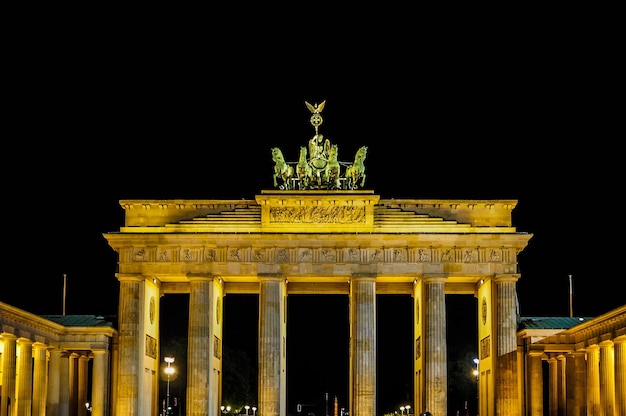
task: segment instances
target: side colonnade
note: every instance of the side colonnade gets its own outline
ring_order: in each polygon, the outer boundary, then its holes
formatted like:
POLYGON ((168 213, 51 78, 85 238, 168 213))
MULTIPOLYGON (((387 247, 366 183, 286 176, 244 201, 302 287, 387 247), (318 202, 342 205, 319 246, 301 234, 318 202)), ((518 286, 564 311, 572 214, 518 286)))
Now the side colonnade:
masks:
POLYGON ((0 416, 106 416, 110 414, 109 404, 111 400, 112 363, 116 334, 110 323, 104 323, 101 318, 89 316, 56 315, 45 317, 38 316, 0 302, 0 416), (83 322, 85 326, 71 327, 57 322, 83 322))
POLYGON ((575 416, 592 415, 609 415, 626 416, 626 305, 592 319, 580 319, 580 323, 574 327, 543 336, 536 336, 541 331, 530 329, 521 329, 518 335, 520 347, 521 361, 525 368, 522 374, 526 374, 525 387, 526 407, 528 415, 537 416, 546 414, 575 416), (549 397, 544 397, 544 390, 549 397))

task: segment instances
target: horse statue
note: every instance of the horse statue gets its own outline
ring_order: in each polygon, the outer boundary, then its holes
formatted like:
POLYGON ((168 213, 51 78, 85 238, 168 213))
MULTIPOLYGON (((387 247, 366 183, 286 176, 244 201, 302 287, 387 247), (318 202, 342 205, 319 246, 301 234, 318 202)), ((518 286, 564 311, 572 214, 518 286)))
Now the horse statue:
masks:
POLYGON ((309 164, 307 160, 307 149, 305 146, 301 146, 300 149, 299 160, 297 164, 295 169, 299 184, 299 189, 308 189, 311 180, 312 174, 312 168, 309 164))
POLYGON ((278 187, 278 181, 279 177, 282 180, 281 189, 291 189, 292 187, 291 180, 294 174, 294 168, 285 161, 282 151, 279 148, 275 147, 271 149, 272 155, 272 160, 275 162, 273 178, 274 187, 278 187))
POLYGON ((363 187, 365 183, 365 177, 366 179, 364 161, 366 157, 367 153, 367 146, 362 146, 356 151, 354 163, 346 168, 345 179, 346 177, 346 185, 347 189, 355 190, 359 187, 363 187))
POLYGON ((341 189, 340 180, 341 166, 337 159, 338 157, 338 146, 334 143, 330 148, 328 154, 328 162, 324 170, 324 181, 327 183, 328 189, 341 189))

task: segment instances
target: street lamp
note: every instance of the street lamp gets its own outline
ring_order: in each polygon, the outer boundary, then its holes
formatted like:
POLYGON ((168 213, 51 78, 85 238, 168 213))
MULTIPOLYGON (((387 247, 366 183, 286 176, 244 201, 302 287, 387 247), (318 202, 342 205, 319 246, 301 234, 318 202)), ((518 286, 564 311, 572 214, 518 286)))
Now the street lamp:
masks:
POLYGON ((478 358, 474 358, 473 361, 474 365, 475 363, 475 368, 473 371, 474 376, 475 374, 476 382, 476 390, 477 408, 479 408, 480 404, 480 394, 479 373, 480 375, 479 366, 480 361, 478 358))
POLYGON ((475 368, 473 371, 473 375, 475 376, 477 381, 478 381, 479 371, 479 359, 475 358, 472 360, 476 367, 475 368))
POLYGON ((163 360, 167 363, 167 367, 165 368, 165 372, 167 376, 166 402, 166 406, 165 415, 169 415, 171 410, 170 403, 170 377, 175 373, 175 369, 170 365, 175 361, 174 357, 165 356, 163 360))
POLYGON ((253 416, 256 416, 256 412, 257 408, 253 406, 252 408, 251 408, 253 412, 253 416))
POLYGON ((407 415, 410 415, 410 410, 411 406, 410 405, 406 405, 405 408, 407 412, 407 415))
POLYGON ((248 411, 250 408, 250 406, 249 405, 245 405, 244 407, 246 411, 246 415, 250 414, 248 412, 248 411))
POLYGON ((222 414, 226 414, 230 412, 231 408, 230 406, 226 406, 222 405, 221 408, 222 414))
POLYGON ((401 415, 405 414, 404 413, 405 407, 403 406, 400 407, 401 415))

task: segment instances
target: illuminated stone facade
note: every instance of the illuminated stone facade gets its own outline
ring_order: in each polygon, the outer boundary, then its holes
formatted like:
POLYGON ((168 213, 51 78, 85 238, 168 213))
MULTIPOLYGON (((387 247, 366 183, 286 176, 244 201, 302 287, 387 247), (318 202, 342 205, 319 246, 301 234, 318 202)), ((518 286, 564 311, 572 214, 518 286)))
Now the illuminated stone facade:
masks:
POLYGON ((0 416, 64 416, 68 415, 87 416, 106 416, 112 414, 110 404, 115 398, 114 393, 116 376, 110 372, 116 367, 117 333, 112 324, 102 317, 75 315, 39 316, 0 302, 0 416), (88 397, 92 398, 87 407, 88 397))
POLYGON ((519 414, 516 344, 516 282, 518 278, 517 254, 525 248, 532 235, 516 231, 510 221, 516 200, 383 200, 370 190, 265 190, 253 200, 129 200, 119 202, 125 211, 125 225, 117 232, 104 235, 119 256, 120 304, 120 357, 116 410, 118 415, 148 415, 158 413, 157 383, 159 358, 145 354, 147 340, 158 339, 159 302, 151 301, 175 292, 190 294, 187 408, 187 415, 219 415, 221 383, 222 298, 229 293, 259 294, 259 343, 258 416, 286 416, 286 298, 291 294, 346 294, 350 304, 350 415, 375 416, 376 399, 375 300, 378 294, 407 294, 414 298, 415 385, 413 409, 446 415, 447 385, 445 294, 471 294, 480 298, 480 316, 481 370, 490 375, 481 386, 481 396, 493 398, 488 409, 501 415, 519 414))
POLYGON ((524 406, 526 415, 537 416, 546 414, 589 415, 626 415, 626 305, 592 319, 570 318, 578 324, 570 328, 562 329, 544 328, 536 322, 556 320, 555 318, 529 318, 527 322, 523 320, 518 333, 518 354, 521 365, 527 375, 525 380, 520 373, 519 383, 523 391, 520 395, 525 398, 524 406), (547 367, 547 380, 542 376, 544 367, 547 367), (544 400, 544 391, 547 391, 548 397, 544 400), (547 409, 544 405, 544 401, 548 402, 547 409))
POLYGON ((179 292, 189 295, 187 415, 219 415, 222 361, 223 297, 230 293, 250 293, 259 295, 258 416, 286 415, 286 299, 291 294, 344 294, 350 298, 350 415, 375 416, 376 399, 375 295, 406 294, 414 299, 414 413, 428 409, 433 414, 446 414, 447 384, 445 294, 467 294, 477 297, 480 415, 607 414, 626 415, 626 305, 568 329, 519 329, 515 309, 518 253, 524 249, 532 235, 515 231, 510 218, 517 201, 437 200, 383 200, 370 191, 264 191, 253 200, 162 200, 120 201, 127 214, 121 230, 104 235, 119 256, 119 328, 90 324, 71 326, 0 303, 0 416, 89 414, 83 403, 91 384, 91 415, 152 416, 159 413, 158 389, 160 297, 179 292), (544 391, 548 392, 548 408, 544 408, 544 391), (550 376, 542 377, 544 367, 550 376))

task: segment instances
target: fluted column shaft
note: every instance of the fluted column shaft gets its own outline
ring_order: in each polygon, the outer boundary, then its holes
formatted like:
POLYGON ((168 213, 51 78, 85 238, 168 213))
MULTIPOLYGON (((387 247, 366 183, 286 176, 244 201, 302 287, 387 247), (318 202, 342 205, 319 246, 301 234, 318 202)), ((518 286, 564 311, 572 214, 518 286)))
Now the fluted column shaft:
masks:
POLYGON ((92 411, 90 416, 103 416, 108 415, 108 409, 105 408, 105 398, 108 392, 108 382, 107 382, 109 374, 108 367, 108 354, 106 350, 93 350, 93 359, 91 401, 92 411))
POLYGON ((47 416, 59 416, 60 384, 60 370, 61 350, 57 348, 51 348, 49 352, 48 377, 46 407, 47 416))
POLYGON ((60 384, 59 399, 59 416, 70 416, 70 384, 71 380, 70 369, 70 352, 62 351, 60 359, 60 365, 59 380, 60 384))
POLYGON ((47 348, 45 344, 36 341, 33 345, 33 403, 32 412, 33 416, 46 416, 46 397, 47 393, 46 389, 47 385, 47 348))
POLYGON ((528 381, 527 390, 530 396, 528 401, 529 409, 529 416, 543 416, 543 381, 542 358, 543 352, 530 352, 528 355, 528 381))
POLYGON ((599 363, 599 345, 592 345, 587 348, 587 416, 602 416, 600 404, 600 386, 599 363))
POLYGON ((447 346, 446 323, 445 282, 445 277, 429 277, 424 279, 424 298, 423 303, 424 335, 423 340, 425 384, 425 405, 427 410, 434 415, 447 415, 447 346))
POLYGON ((279 276, 260 276, 259 319, 258 393, 259 407, 257 414, 261 416, 281 416, 286 414, 286 306, 287 292, 284 279, 279 276))
POLYGON ((211 360, 210 314, 211 278, 205 277, 190 278, 190 291, 188 337, 187 404, 187 416, 203 416, 211 414, 209 410, 209 387, 211 370, 210 366, 211 360))
POLYGON ((143 353, 140 349, 141 341, 144 336, 143 330, 140 325, 140 315, 144 310, 141 297, 143 276, 134 274, 118 274, 117 277, 120 282, 118 316, 118 325, 119 355, 117 372, 118 382, 116 401, 116 416, 144 416, 139 414, 139 379, 143 373, 140 365, 143 361, 143 353))
POLYGON ((17 362, 17 412, 17 416, 30 416, 32 409, 32 347, 33 343, 30 339, 22 338, 17 339, 17 347, 19 351, 17 362))
POLYGON ((586 374, 585 351, 575 351, 566 356, 567 380, 566 391, 566 402, 567 416, 584 416, 586 413, 585 399, 586 389, 586 374))
POLYGON ((617 416, 626 416, 626 335, 618 336, 614 341, 615 369, 616 378, 615 379, 616 405, 617 403, 616 412, 617 416))
POLYGON ((88 369, 89 357, 83 353, 77 358, 78 364, 77 391, 77 406, 78 416, 87 416, 87 409, 85 405, 87 402, 88 394, 87 396, 88 386, 88 369))
POLYGON ((8 333, 1 333, 4 349, 2 360, 2 393, 0 407, 0 416, 10 416, 9 412, 16 403, 15 390, 16 366, 16 342, 17 338, 12 334, 8 333))
POLYGON ((614 362, 613 341, 607 340, 600 343, 600 389, 601 401, 604 414, 608 416, 613 416, 616 410, 615 397, 615 367, 614 362))
POLYGON ((557 355, 558 381, 558 416, 566 416, 565 411, 566 413, 566 361, 565 357, 561 354, 557 355))
POLYGON ((375 277, 365 276, 353 276, 351 280, 350 295, 350 330, 351 334, 352 400, 352 409, 349 414, 368 416, 376 416, 376 286, 375 277))
POLYGON ((72 352, 69 356, 69 393, 69 402, 70 416, 78 416, 78 393, 78 365, 77 361, 78 357, 78 353, 72 352))
POLYGON ((547 413, 551 416, 558 416, 558 383, 559 379, 558 374, 558 362, 556 358, 552 356, 548 359, 549 369, 549 413, 547 413))
POLYGON ((521 410, 520 403, 517 373, 517 300, 516 285, 519 275, 502 275, 495 277, 497 310, 496 314, 497 320, 497 335, 496 356, 497 367, 495 389, 495 413, 500 416, 517 416, 521 410))

